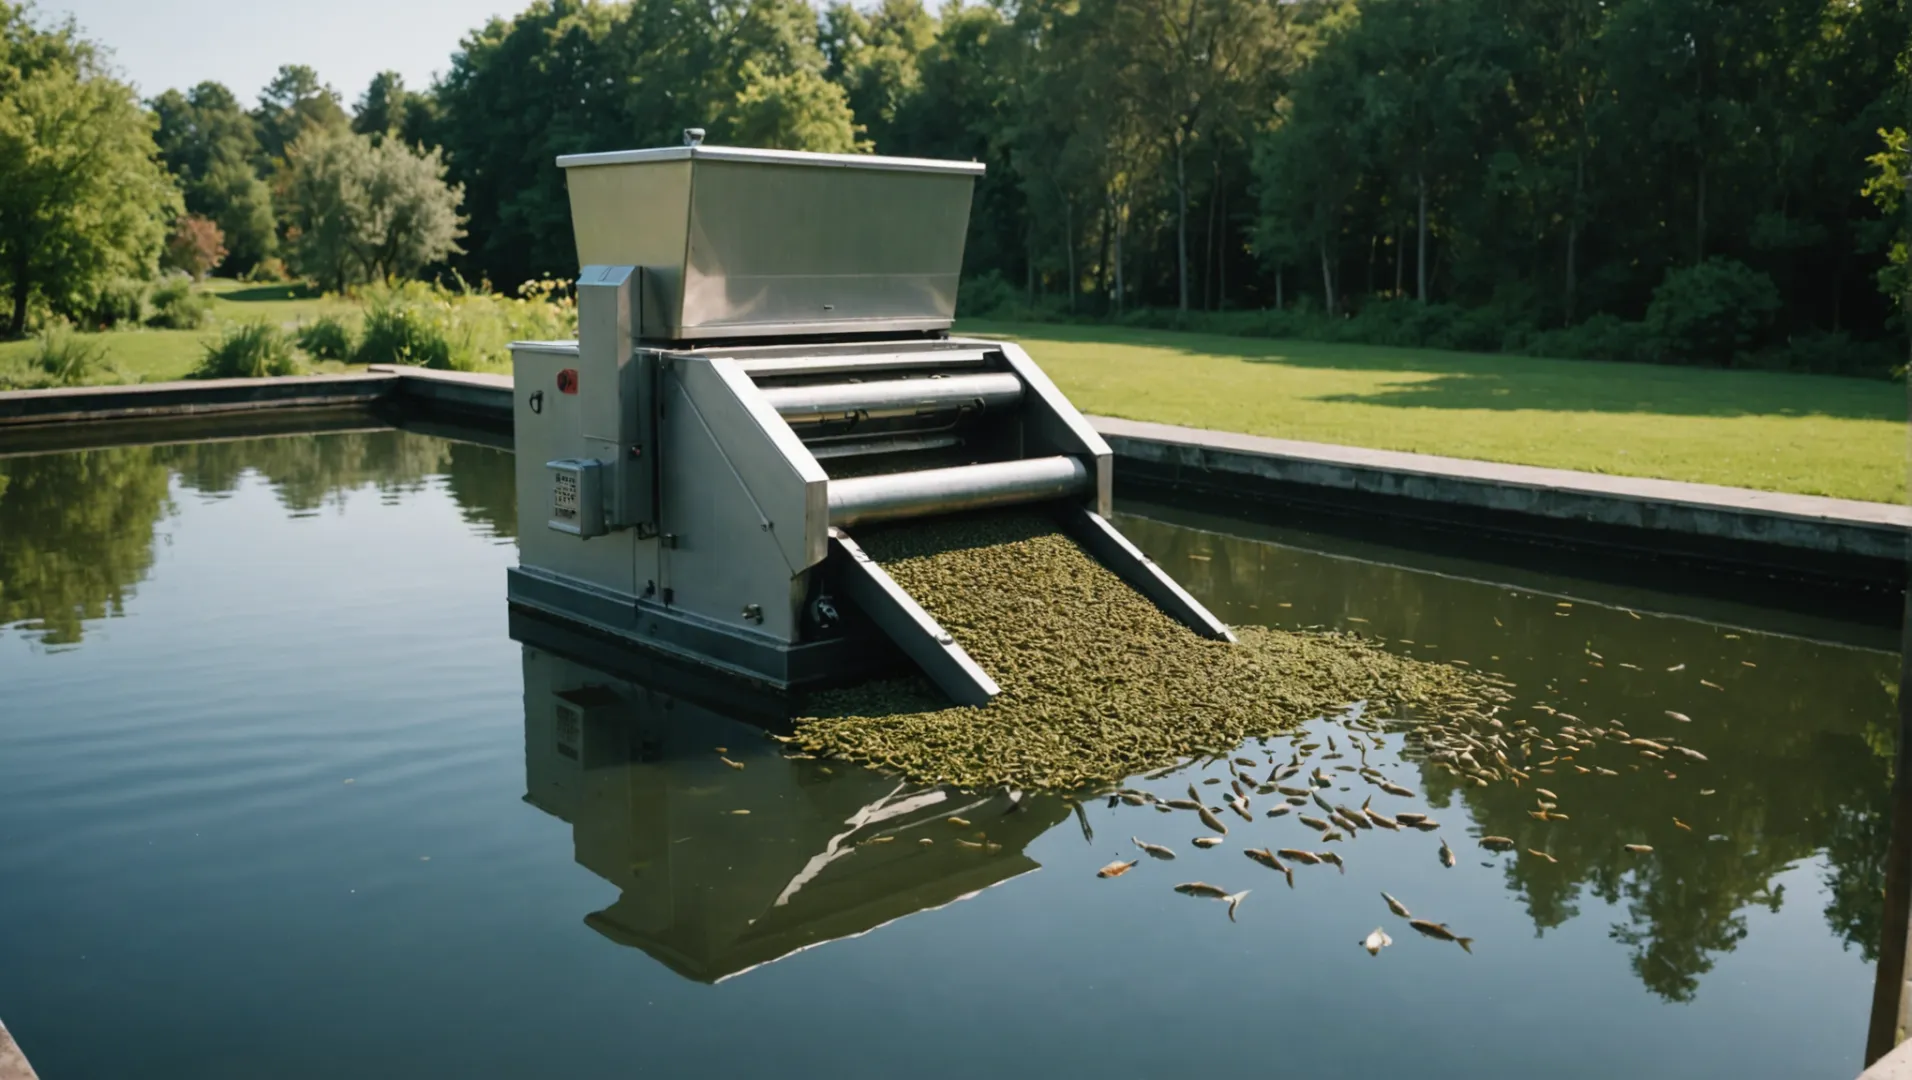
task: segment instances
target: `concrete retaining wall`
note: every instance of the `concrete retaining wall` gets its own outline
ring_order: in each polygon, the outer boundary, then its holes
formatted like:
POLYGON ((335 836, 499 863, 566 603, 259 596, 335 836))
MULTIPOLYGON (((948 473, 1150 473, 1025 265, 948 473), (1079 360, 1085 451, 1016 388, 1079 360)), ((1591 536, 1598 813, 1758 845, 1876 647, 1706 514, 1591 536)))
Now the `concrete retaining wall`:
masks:
MULTIPOLYGON (((1912 507, 1606 475, 1260 437, 1101 417, 1090 417, 1121 461, 1118 476, 1125 490, 1308 508, 1522 539, 1781 572, 1814 579, 1903 589, 1912 507)), ((87 421, 355 403, 386 406, 507 430, 513 418, 510 377, 375 366, 363 375, 212 381, 0 393, 0 430, 87 421)))

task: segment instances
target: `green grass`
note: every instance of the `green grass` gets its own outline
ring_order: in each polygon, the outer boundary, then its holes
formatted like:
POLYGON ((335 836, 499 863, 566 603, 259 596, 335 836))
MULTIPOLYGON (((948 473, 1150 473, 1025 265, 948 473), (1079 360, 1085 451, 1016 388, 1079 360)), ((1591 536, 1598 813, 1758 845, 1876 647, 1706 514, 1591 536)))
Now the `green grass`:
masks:
POLYGON ((1823 376, 1561 360, 1242 338, 1121 328, 985 323, 963 324, 962 333, 1017 338, 1083 412, 1301 440, 1885 502, 1905 501, 1907 469, 1906 388, 1891 382, 1823 376))

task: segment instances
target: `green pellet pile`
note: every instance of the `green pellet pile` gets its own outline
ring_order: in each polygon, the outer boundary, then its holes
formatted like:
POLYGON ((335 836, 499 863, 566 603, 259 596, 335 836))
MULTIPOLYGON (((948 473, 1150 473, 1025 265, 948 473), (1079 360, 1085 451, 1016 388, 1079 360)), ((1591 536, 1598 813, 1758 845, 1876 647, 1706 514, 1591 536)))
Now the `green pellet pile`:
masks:
POLYGON ((1073 790, 1098 785, 1204 753, 1226 753, 1247 738, 1277 734, 1365 699, 1373 710, 1411 709, 1422 716, 1474 711, 1504 696, 1485 676, 1459 668, 1396 656, 1353 634, 1241 628, 1235 645, 1203 639, 1156 609, 1039 515, 1011 514, 922 522, 859 534, 857 540, 995 678, 1003 693, 985 707, 955 707, 923 678, 872 683, 818 695, 797 724, 792 746, 896 771, 914 781, 968 787, 1073 790))

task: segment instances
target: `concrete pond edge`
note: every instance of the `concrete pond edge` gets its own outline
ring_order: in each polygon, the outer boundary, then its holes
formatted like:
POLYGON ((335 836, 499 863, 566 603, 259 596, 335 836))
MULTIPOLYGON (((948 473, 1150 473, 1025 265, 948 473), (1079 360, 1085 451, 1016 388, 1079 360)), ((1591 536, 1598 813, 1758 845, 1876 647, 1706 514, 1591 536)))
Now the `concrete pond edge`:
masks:
MULTIPOLYGON (((1183 493, 1270 504, 1295 504, 1384 519, 1400 519, 1460 531, 1743 565, 1759 570, 1904 588, 1912 507, 1655 479, 1627 477, 1273 438, 1092 415, 1089 420, 1112 446, 1123 484, 1143 495, 1183 493)), ((0 392, 0 446, 10 433, 61 425, 281 409, 395 404, 410 414, 508 429, 513 410, 511 377, 375 365, 362 374, 194 381, 120 386, 0 392)))

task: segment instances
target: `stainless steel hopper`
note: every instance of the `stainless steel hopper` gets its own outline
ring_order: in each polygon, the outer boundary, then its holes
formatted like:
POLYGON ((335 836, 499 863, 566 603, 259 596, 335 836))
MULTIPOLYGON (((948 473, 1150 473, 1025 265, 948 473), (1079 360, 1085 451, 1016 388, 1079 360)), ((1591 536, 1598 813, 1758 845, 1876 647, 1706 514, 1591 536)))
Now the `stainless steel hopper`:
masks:
POLYGON ((511 602, 784 690, 844 680, 883 665, 899 649, 960 703, 985 703, 997 685, 855 542, 850 531, 876 522, 1019 504, 1041 504, 1105 565, 1195 632, 1226 639, 1228 630, 1110 526, 1111 451, 1030 358, 1013 343, 949 337, 970 194, 979 164, 706 147, 565 157, 580 256, 578 341, 514 344, 520 564, 508 577, 511 602))

